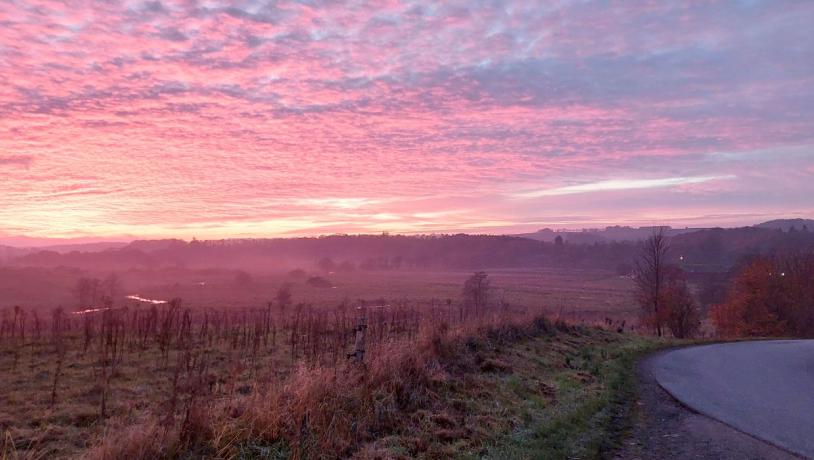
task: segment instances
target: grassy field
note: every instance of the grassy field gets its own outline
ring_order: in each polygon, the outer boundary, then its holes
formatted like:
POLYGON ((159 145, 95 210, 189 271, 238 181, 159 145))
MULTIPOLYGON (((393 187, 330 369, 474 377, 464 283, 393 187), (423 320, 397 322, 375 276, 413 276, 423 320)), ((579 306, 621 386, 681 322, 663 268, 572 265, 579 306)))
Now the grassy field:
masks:
MULTIPOLYGON (((176 457, 187 455, 232 458, 311 457, 408 458, 505 458, 510 457, 593 458, 614 444, 630 387, 629 374, 634 357, 654 346, 652 341, 599 328, 514 319, 462 324, 454 333, 426 324, 411 337, 409 332, 392 333, 376 343, 376 328, 371 327, 367 366, 362 374, 343 357, 331 359, 332 349, 302 339, 292 356, 292 338, 318 327, 302 318, 295 334, 292 324, 282 325, 275 340, 253 352, 251 342, 233 334, 243 327, 236 322, 223 339, 203 340, 194 347, 170 346, 166 354, 157 347, 139 347, 136 336, 123 335, 121 357, 97 344, 84 351, 82 334, 64 335, 58 344, 45 342, 16 349, 7 346, 0 353, 0 366, 6 383, 0 387, 0 427, 3 431, 2 458, 47 458, 91 455, 95 458, 176 457), (335 423, 359 426, 359 433, 343 437, 332 432, 335 423), (263 429, 245 427, 256 422, 258 409, 264 417, 277 414, 263 429), (208 414, 195 424, 195 436, 185 435, 191 415, 208 414), (340 405, 324 418, 338 420, 320 425, 315 420, 334 403, 340 405), (142 452, 138 449, 151 448, 159 437, 164 448, 142 452), (300 425, 309 421, 313 425, 303 439, 300 425), (122 438, 130 439, 125 452, 118 448, 122 438)), ((339 347, 347 351, 346 340, 339 347)))
MULTIPOLYGON (((0 458, 46 458, 75 456, 85 451, 113 427, 131 424, 150 414, 170 414, 179 410, 191 394, 178 386, 177 369, 185 357, 182 351, 171 351, 165 359, 157 349, 131 353, 118 364, 103 363, 97 349, 84 354, 80 338, 66 339, 60 346, 68 351, 60 359, 60 350, 50 344, 31 346, 18 354, 7 347, 0 352, 0 372, 3 376, 3 383, 0 387, 0 427, 5 437, 0 458), (177 408, 170 408, 174 395, 178 398, 177 408)), ((214 397, 221 398, 233 397, 252 388, 256 380, 278 378, 288 372, 291 366, 291 358, 283 353, 283 346, 262 353, 252 359, 242 359, 239 355, 246 350, 224 346, 204 347, 196 353, 196 359, 206 356, 207 364, 206 377, 212 379, 214 397)), ((181 386, 192 380, 187 375, 181 375, 181 386)))
MULTIPOLYGON (((390 302, 405 301, 420 303, 435 301, 442 303, 449 299, 456 301, 460 298, 463 282, 471 275, 472 271, 389 271, 377 272, 358 271, 347 273, 329 273, 315 272, 299 277, 283 274, 254 274, 249 285, 235 286, 233 273, 191 274, 169 278, 172 282, 163 283, 161 277, 150 278, 149 283, 140 278, 129 281, 126 273, 122 277, 125 288, 145 297, 161 299, 180 297, 189 305, 216 307, 227 305, 243 306, 263 304, 274 297, 275 291, 284 283, 292 283, 295 301, 308 303, 318 306, 334 306, 345 301, 385 299, 390 302), (306 281, 309 276, 323 276, 331 282, 333 288, 321 288, 309 286, 306 281)), ((495 301, 524 306, 545 306, 555 313, 618 318, 635 314, 637 310, 631 295, 632 281, 605 270, 548 269, 530 270, 496 270, 487 270, 493 288, 492 297, 495 301)))
MULTIPOLYGON (((601 271, 491 271, 490 309, 474 316, 460 305, 461 285, 471 272, 358 272, 324 275, 333 287, 312 287, 306 281, 310 275, 252 275, 250 282, 237 285, 232 271, 188 272, 163 285, 160 273, 146 283, 144 277, 123 276, 124 287, 144 283, 133 293, 152 299, 183 298, 182 304, 150 306, 129 301, 126 307, 79 315, 67 310, 50 313, 10 309, 3 310, 0 332, 0 431, 3 435, 1 458, 41 458, 81 456, 92 451, 97 458, 121 458, 99 447, 128 433, 161 433, 161 439, 178 438, 166 449, 146 456, 174 457, 191 449, 207 456, 244 458, 257 442, 263 448, 247 458, 263 457, 283 444, 283 451, 296 454, 299 448, 285 443, 300 439, 278 426, 271 451, 267 431, 258 440, 235 435, 229 443, 222 438, 236 420, 220 420, 221 412, 243 414, 253 398, 262 397, 261 404, 293 378, 313 372, 319 381, 349 373, 347 352, 352 351, 360 298, 376 305, 365 313, 368 360, 374 368, 393 346, 413 350, 442 328, 445 341, 458 344, 465 333, 467 346, 455 346, 452 356, 421 355, 420 373, 428 372, 424 361, 435 366, 432 376, 414 385, 429 404, 397 410, 389 427, 345 442, 343 455, 446 457, 450 455, 503 458, 543 450, 547 452, 594 452, 604 447, 606 406, 612 401, 611 386, 628 358, 650 344, 641 338, 585 326, 598 323, 615 330, 623 319, 632 323, 636 310, 630 308, 629 280, 601 271), (509 340, 491 337, 492 330, 526 324, 539 314, 580 326, 525 333, 509 340), (206 412, 210 426, 193 441, 185 438, 191 416, 206 412), (284 283, 292 284, 293 302, 286 308, 267 305, 284 283), (443 375, 441 387, 433 379, 443 375)), ((348 424, 360 416, 350 411, 348 424)))
MULTIPOLYGON (((168 299, 181 296, 190 306, 222 307, 227 306, 261 306, 274 297, 275 292, 283 283, 292 283, 296 301, 331 307, 345 300, 385 298, 391 300, 406 299, 419 302, 460 298, 462 282, 473 273, 469 270, 421 271, 396 270, 390 271, 358 271, 327 273, 315 270, 304 272, 302 276, 293 276, 287 271, 276 273, 251 273, 247 284, 236 284, 236 270, 188 270, 178 269, 144 270, 134 269, 115 273, 119 279, 120 295, 137 294, 151 298, 168 299), (333 288, 310 287, 306 282, 310 276, 320 276, 329 280, 333 288)), ((631 280, 606 270, 554 269, 487 269, 494 288, 494 298, 518 305, 546 305, 573 311, 610 312, 630 309, 633 303, 630 296, 631 280)), ((78 279, 83 276, 103 279, 112 273, 105 272, 93 273, 72 269, 0 268, 0 309, 19 305, 27 309, 36 308, 47 310, 59 306, 72 309, 78 301, 75 291, 78 279)))

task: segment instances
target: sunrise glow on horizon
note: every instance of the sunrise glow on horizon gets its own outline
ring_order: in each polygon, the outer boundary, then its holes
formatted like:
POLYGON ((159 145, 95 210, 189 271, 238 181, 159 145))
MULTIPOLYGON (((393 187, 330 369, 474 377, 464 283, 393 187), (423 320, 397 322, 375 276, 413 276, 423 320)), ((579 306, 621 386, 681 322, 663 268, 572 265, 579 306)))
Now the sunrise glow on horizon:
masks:
POLYGON ((368 1, 73 1, 31 0, 0 3, 0 237, 77 238, 215 238, 316 235, 335 233, 519 233, 546 227, 573 228, 612 225, 736 226, 782 217, 814 218, 814 3, 794 1, 663 2, 526 1, 482 2, 368 1))

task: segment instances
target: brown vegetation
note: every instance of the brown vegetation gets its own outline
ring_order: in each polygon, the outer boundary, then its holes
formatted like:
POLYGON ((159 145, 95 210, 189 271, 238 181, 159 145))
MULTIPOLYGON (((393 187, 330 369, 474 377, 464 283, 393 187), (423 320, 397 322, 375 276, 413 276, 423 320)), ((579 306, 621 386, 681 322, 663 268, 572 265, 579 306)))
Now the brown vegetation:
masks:
POLYGON ((0 366, 9 383, 0 388, 0 428, 4 433, 3 451, 67 455, 83 451, 108 431, 117 440, 94 450, 103 458, 112 454, 131 457, 173 456, 174 449, 215 449, 208 454, 236 455, 237 442, 258 436, 283 440, 293 452, 326 447, 327 440, 308 434, 310 446, 300 445, 303 429, 310 433, 326 429, 325 423, 339 423, 344 410, 355 414, 353 436, 342 423, 330 429, 331 449, 343 453, 371 435, 359 435, 364 430, 377 432, 392 424, 395 413, 423 398, 417 388, 426 386, 438 366, 450 366, 448 348, 459 349, 464 332, 486 327, 505 327, 528 319, 540 311, 495 304, 486 309, 487 285, 482 285, 478 305, 454 302, 343 305, 318 309, 302 304, 292 306, 289 287, 279 288, 275 301, 262 308, 189 308, 178 299, 162 305, 105 306, 71 313, 57 308, 46 319, 19 307, 3 311, 0 323, 0 366), (366 354, 362 368, 347 361, 360 322, 364 325, 366 354), (338 418, 330 422, 303 405, 337 404, 333 411, 338 418), (123 434, 134 442, 145 439, 164 439, 164 446, 137 447, 118 441, 123 434), (271 404, 280 409, 251 412, 246 407, 267 407, 271 404), (317 395, 322 391, 341 389, 347 394, 317 395), (289 415, 303 412, 310 414, 297 421, 289 415))
POLYGON ((710 312, 710 316, 720 335, 729 337, 780 336, 814 337, 814 255, 803 255, 779 256, 772 258, 758 257, 743 268, 735 278, 725 302, 714 307, 710 312))
POLYGON ((426 329, 407 346, 402 339, 386 343, 374 357, 362 365, 347 361, 337 368, 299 365, 288 377, 274 384, 260 381, 247 396, 220 400, 200 399, 187 422, 168 432, 157 419, 142 421, 139 428, 130 428, 123 440, 115 432, 89 454, 91 458, 149 458, 177 456, 179 452, 196 457, 243 458, 406 458, 418 457, 441 458, 465 454, 482 456, 490 452, 488 445, 511 430, 531 430, 530 422, 543 423, 560 412, 587 417, 583 434, 576 425, 569 429, 580 440, 578 446, 568 444, 574 440, 552 428, 551 434, 566 439, 547 441, 542 448, 589 452, 606 447, 592 439, 605 437, 610 411, 595 403, 594 394, 605 387, 603 366, 619 342, 619 336, 551 323, 542 317, 512 319, 450 328, 445 322, 426 329), (142 446, 146 439, 153 439, 148 451, 142 446), (532 407, 545 413, 537 415, 529 412, 532 407), (541 367, 540 359, 551 360, 541 367), (591 351, 592 346, 604 347, 591 351))
POLYGON ((634 272, 636 296, 642 309, 642 324, 654 331, 657 336, 661 337, 667 328, 675 338, 685 338, 692 337, 699 330, 701 314, 695 298, 690 292, 681 269, 668 263, 670 247, 664 228, 660 228, 644 242, 634 272))

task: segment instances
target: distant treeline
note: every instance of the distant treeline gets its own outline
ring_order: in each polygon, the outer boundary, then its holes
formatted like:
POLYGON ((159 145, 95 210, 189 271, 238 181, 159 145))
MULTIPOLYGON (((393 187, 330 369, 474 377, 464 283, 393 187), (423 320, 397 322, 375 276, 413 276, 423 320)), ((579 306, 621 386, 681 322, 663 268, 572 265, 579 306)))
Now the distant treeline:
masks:
MULTIPOLYGON (((600 268, 616 270, 623 274, 628 272, 640 243, 631 241, 582 244, 538 241, 524 237, 456 234, 452 235, 410 236, 385 235, 338 235, 309 238, 269 239, 235 239, 204 241, 160 240, 136 241, 122 248, 96 252, 73 252, 60 254, 52 251, 43 251, 9 259, 8 264, 13 266, 72 267, 94 270, 118 270, 130 268, 160 268, 164 267, 203 268, 229 268, 251 270, 309 268, 325 264, 335 270, 460 269, 558 267, 577 268, 600 268)), ((671 241, 673 262, 690 272, 726 272, 741 260, 760 255, 791 253, 811 253, 814 249, 814 233, 807 230, 790 230, 745 227, 732 229, 708 229, 672 236, 671 241)))

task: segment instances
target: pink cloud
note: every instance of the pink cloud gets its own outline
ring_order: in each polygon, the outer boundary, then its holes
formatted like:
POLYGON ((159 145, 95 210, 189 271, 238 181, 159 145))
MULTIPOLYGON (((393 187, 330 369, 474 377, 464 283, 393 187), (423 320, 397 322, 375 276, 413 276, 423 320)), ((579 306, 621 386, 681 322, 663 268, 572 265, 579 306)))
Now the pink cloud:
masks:
POLYGON ((353 3, 217 2, 69 3, 41 0, 0 6, 0 222, 31 234, 137 234, 190 236, 333 231, 434 231, 453 228, 505 231, 571 216, 589 222, 615 218, 636 221, 662 208, 664 216, 721 215, 727 208, 741 213, 805 212, 813 184, 798 177, 814 147, 814 65, 813 6, 796 2, 783 9, 715 2, 706 8, 687 4, 551 4, 516 0, 499 7, 472 8, 466 3, 425 4, 382 1, 353 3), (543 197, 520 204, 505 197, 521 189, 551 189, 574 184, 695 176, 733 176, 738 179, 672 189, 661 195, 642 190, 588 197, 543 197), (776 174, 793 178, 773 186, 761 174, 770 162, 776 174), (351 212, 325 204, 363 202, 351 212), (724 161, 715 160, 715 152, 733 153, 724 161))

